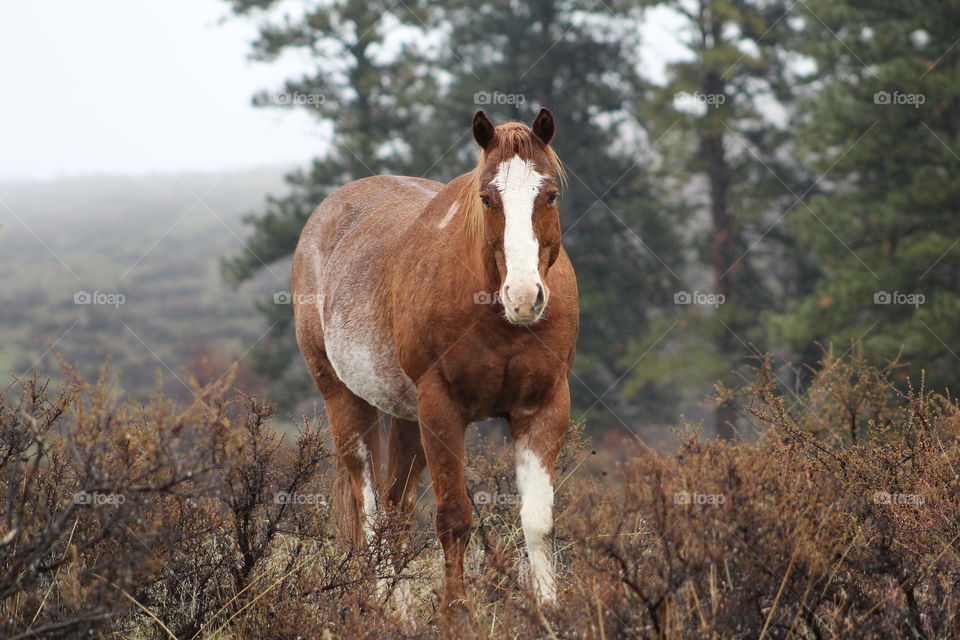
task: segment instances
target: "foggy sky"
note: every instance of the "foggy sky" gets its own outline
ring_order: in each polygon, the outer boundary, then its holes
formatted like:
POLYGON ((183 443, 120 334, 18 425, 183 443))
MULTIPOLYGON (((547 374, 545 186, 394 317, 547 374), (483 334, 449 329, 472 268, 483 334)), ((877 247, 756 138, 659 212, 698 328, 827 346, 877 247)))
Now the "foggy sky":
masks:
MULTIPOLYGON (((258 89, 278 89, 285 78, 310 68, 307 58, 288 56, 273 64, 251 63, 247 58, 257 28, 250 20, 233 18, 222 0, 167 0, 161 3, 133 0, 32 0, 28 2, 5 2, 0 10, 0 151, 0 181, 47 179, 98 174, 137 174, 155 172, 210 171, 303 163, 325 149, 330 131, 298 110, 258 109, 251 106, 251 97, 258 89)), ((645 72, 658 65, 657 58, 671 48, 669 17, 655 15, 645 30, 645 72)))

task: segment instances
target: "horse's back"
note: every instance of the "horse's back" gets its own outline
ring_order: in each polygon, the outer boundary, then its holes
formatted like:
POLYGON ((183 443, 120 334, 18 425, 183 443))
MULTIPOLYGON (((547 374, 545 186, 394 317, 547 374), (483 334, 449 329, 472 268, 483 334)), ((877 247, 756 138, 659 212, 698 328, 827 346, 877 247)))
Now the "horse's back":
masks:
POLYGON ((294 257, 292 285, 296 317, 297 338, 302 350, 322 351, 339 378, 353 393, 386 412, 405 419, 417 419, 416 388, 400 367, 392 337, 391 319, 387 315, 389 293, 384 286, 400 239, 443 185, 426 179, 398 176, 374 176, 349 183, 331 193, 315 210, 303 229, 294 257))
POLYGON ((348 252, 354 257, 359 250, 382 251, 398 236, 398 232, 413 223, 427 202, 442 188, 443 184, 420 178, 387 175, 367 177, 347 184, 335 190, 315 209, 303 229, 296 253, 317 249, 323 262, 318 265, 312 259, 304 265, 308 271, 326 268, 326 261, 348 252))

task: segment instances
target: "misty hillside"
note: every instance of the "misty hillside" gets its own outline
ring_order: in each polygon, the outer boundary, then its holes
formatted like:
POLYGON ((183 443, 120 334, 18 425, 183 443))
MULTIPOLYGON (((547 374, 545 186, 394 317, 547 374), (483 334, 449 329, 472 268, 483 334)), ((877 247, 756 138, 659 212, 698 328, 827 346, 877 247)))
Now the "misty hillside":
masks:
MULTIPOLYGON (((5 283, 0 295, 0 368, 6 382, 30 369, 54 343, 56 351, 89 376, 110 358, 112 371, 122 373, 121 387, 142 399, 154 389, 158 369, 168 392, 182 398, 189 395, 180 380, 184 366, 194 370, 206 359, 214 380, 264 335, 264 324, 254 311, 254 301, 288 288, 289 276, 285 264, 265 269, 259 278, 234 291, 221 282, 218 260, 243 250, 243 216, 263 203, 267 193, 283 193, 283 168, 224 173, 130 177, 89 177, 43 182, 0 185, 4 205, 0 233, 0 278, 5 283)), ((260 383, 242 364, 238 384, 257 392, 260 383)), ((48 371, 55 372, 59 366, 48 356, 48 371)))

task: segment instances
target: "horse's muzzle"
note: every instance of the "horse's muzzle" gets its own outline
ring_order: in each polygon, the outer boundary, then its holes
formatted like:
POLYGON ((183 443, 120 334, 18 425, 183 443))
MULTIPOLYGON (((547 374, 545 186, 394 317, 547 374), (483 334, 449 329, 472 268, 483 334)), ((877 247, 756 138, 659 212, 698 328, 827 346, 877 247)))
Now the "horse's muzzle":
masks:
POLYGON ((539 320, 546 303, 546 293, 543 286, 540 282, 532 282, 528 284, 505 284, 501 294, 501 298, 504 308, 506 317, 511 323, 520 324, 529 324, 539 320))

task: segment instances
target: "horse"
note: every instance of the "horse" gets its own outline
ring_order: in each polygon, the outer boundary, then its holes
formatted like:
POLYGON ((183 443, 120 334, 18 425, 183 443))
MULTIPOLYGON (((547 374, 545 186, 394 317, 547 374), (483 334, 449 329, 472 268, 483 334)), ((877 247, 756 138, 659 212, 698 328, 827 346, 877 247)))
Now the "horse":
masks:
POLYGON ((515 461, 521 520, 535 601, 548 606, 557 600, 552 544, 555 461, 563 442, 570 416, 569 376, 579 327, 578 294, 574 270, 563 246, 558 207, 565 170, 550 144, 555 132, 554 116, 544 107, 530 125, 513 121, 496 126, 481 109, 472 119, 473 136, 480 149, 477 167, 445 184, 421 178, 390 175, 368 176, 335 189, 314 211, 303 228, 293 257, 291 290, 297 343, 324 402, 335 450, 334 501, 344 535, 356 546, 373 543, 375 521, 383 508, 399 515, 407 538, 419 480, 426 467, 436 498, 436 529, 445 559, 443 612, 469 618, 463 563, 471 531, 472 511, 464 480, 465 430, 471 423, 493 418, 505 418, 516 448, 515 461), (390 416, 385 480, 380 482, 380 411, 390 416))

